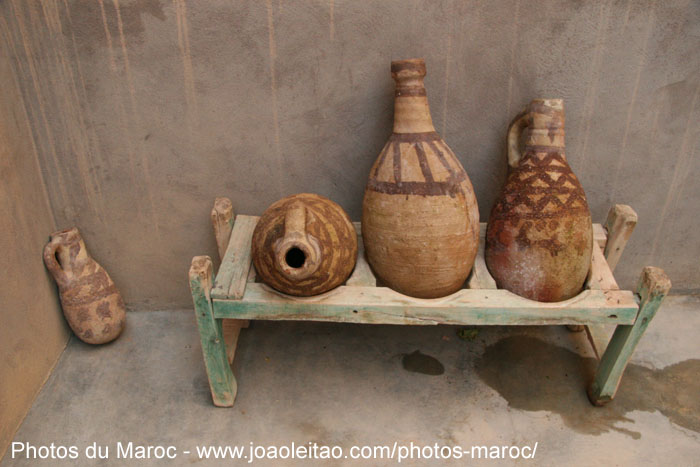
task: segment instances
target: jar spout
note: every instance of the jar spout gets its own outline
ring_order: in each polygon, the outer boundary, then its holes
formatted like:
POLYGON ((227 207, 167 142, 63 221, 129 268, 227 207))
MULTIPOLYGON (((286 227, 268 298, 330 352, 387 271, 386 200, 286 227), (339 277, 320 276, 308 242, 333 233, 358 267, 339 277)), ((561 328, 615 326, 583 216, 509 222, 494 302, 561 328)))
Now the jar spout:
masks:
POLYGON ((286 211, 284 222, 284 236, 280 238, 275 246, 276 265, 279 271, 290 280, 300 280, 310 276, 319 269, 321 261, 321 255, 319 243, 314 237, 307 232, 306 227, 308 211, 305 205, 300 202, 296 202, 286 211))

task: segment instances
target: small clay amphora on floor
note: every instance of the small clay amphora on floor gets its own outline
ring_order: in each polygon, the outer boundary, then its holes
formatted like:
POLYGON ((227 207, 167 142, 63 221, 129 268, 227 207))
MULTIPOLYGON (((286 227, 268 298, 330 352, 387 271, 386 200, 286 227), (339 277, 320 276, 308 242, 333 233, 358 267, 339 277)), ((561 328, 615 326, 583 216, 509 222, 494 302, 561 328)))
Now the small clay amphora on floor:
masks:
POLYGON ((342 284, 352 272, 356 263, 358 247, 357 233, 350 219, 340 206, 328 199, 318 195, 305 193, 286 197, 272 204, 262 215, 254 231, 252 241, 252 250, 253 262, 257 273, 261 280, 277 290, 290 295, 307 296, 319 294, 330 290, 342 284))
POLYGON ((113 281, 104 269, 89 256, 84 242, 77 228, 72 228, 52 233, 44 252, 44 261, 47 268, 57 283, 64 315, 69 325, 77 337, 88 344, 101 344, 109 342, 117 338, 125 327, 126 313, 124 302, 113 281))
POLYGON ((393 133, 371 169, 363 200, 362 233, 368 261, 377 276, 390 287, 404 294, 421 298, 433 298, 448 295, 461 288, 473 265, 478 245, 479 229, 479 216, 477 202, 469 177, 456 156, 436 132, 432 122, 424 82, 426 67, 423 59, 392 61, 391 72, 396 84, 393 133))
POLYGON ((508 133, 508 158, 509 172, 504 188, 492 210, 488 223, 485 250, 486 263, 499 288, 503 288, 529 299, 545 302, 554 302, 568 299, 580 293, 590 267, 592 247, 592 230, 591 217, 583 189, 566 160, 564 150, 564 112, 562 99, 536 99, 511 123, 508 133), (524 146, 520 149, 521 139, 524 146))

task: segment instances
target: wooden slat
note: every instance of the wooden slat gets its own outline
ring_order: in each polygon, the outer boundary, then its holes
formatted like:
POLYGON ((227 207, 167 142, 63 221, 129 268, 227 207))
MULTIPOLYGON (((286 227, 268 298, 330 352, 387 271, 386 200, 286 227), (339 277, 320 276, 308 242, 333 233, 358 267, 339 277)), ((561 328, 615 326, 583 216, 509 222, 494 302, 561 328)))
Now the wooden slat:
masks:
POLYGON ((220 268, 211 294, 213 298, 225 298, 240 299, 243 295, 246 286, 246 282, 251 264, 251 244, 253 231, 260 217, 240 215, 236 217, 228 247, 220 268))
POLYGON ((229 364, 232 364, 235 358, 235 354, 237 349, 237 343, 243 323, 247 323, 249 320, 229 319, 222 319, 222 333, 225 343, 227 357, 229 364))
POLYGON ((189 279, 204 359, 206 370, 208 375, 210 388, 214 404, 223 407, 232 406, 237 392, 237 384, 227 360, 226 348, 223 340, 221 320, 215 319, 210 293, 213 271, 211 259, 207 256, 198 256, 193 258, 189 272, 189 279))
POLYGON ((234 222, 234 213, 232 203, 228 198, 218 196, 215 200, 210 216, 216 239, 219 256, 219 261, 223 260, 229 241, 234 222))
POLYGON ((609 236, 609 240, 605 246, 604 253, 611 270, 614 270, 637 223, 637 214, 631 207, 626 205, 616 204, 610 209, 605 225, 609 236))
POLYGON ((480 223, 480 227, 479 244, 476 258, 470 275, 467 281, 467 287, 470 289, 497 289, 497 285, 495 281, 488 270, 485 260, 485 240, 487 223, 480 223))
POLYGON ((364 250, 359 250, 356 265, 351 275, 346 282, 346 286, 376 286, 376 279, 365 257, 364 250))
POLYGON ((591 324, 585 325, 586 334, 597 359, 601 358, 605 351, 609 342, 611 336, 614 331, 615 327, 614 325, 609 325, 597 323, 595 324, 591 324))
MULTIPOLYGON (((365 286, 372 287, 376 286, 376 279, 365 257, 364 248, 358 248, 358 255, 355 267, 351 275, 346 282, 346 286, 365 286)), ((358 237, 358 244, 361 245, 362 241, 361 237, 358 237)))
POLYGON ((255 267, 252 265, 250 268, 247 279, 247 282, 256 282, 257 278, 257 275, 255 267))
POLYGON ((376 279, 366 259, 365 254, 363 240, 361 233, 360 223, 353 223, 358 237, 358 252, 356 265, 351 275, 346 282, 346 286, 376 286, 376 279))
MULTIPOLYGON (((608 266, 600 246, 594 242, 591 266, 591 271, 587 280, 586 287, 595 290, 619 290, 618 286, 612 272, 608 266)), ((597 358, 600 359, 606 348, 614 329, 615 325, 607 325, 600 322, 595 324, 589 324, 585 326, 586 333, 589 341, 597 358)))
MULTIPOLYGON (((619 288, 612 273, 637 222, 637 215, 631 207, 624 205, 614 205, 608 215, 605 228, 598 224, 594 224, 594 239, 597 231, 600 238, 602 230, 603 242, 597 241, 598 247, 594 247, 591 273, 586 284, 593 289, 597 288, 610 290, 619 288), (609 238, 604 237, 609 233, 609 238), (602 264, 605 267, 597 267, 602 264)), ((602 357, 614 332, 614 326, 602 324, 588 324, 586 328, 587 337, 598 360, 602 357)))
POLYGON ((593 225, 593 236, 594 244, 598 244, 601 248, 605 248, 607 240, 607 233, 604 227, 601 224, 595 223, 593 225))
POLYGON ((283 320, 306 320, 369 323, 433 325, 438 324, 491 324, 508 325, 579 324, 599 322, 622 323, 633 323, 638 309, 631 291, 586 290, 570 300, 556 303, 544 303, 528 300, 504 290, 487 290, 463 289, 447 297, 436 299, 419 299, 402 295, 386 287, 354 287, 342 286, 328 293, 313 297, 291 297, 277 292, 263 284, 248 284, 242 300, 214 300, 215 316, 221 318, 283 320))
POLYGON ((592 249, 592 256, 590 272, 586 281, 585 288, 588 288, 600 290, 618 290, 619 288, 613 274, 608 265, 601 249, 595 242, 592 249))
POLYGON ((593 381, 588 391, 590 401, 596 405, 602 405, 613 399, 618 388, 623 373, 638 343, 660 306, 671 287, 671 283, 663 270, 653 267, 644 267, 637 290, 640 297, 639 314, 633 325, 618 325, 601 359, 593 381))
MULTIPOLYGON (((234 221, 234 214, 232 202, 227 198, 218 196, 215 200, 211 213, 211 220, 215 235, 220 262, 225 257, 225 253, 229 243, 234 221)), ((232 363, 235 357, 235 352, 237 347, 237 343, 241 327, 248 327, 248 320, 238 320, 226 319, 222 321, 222 333, 226 348, 229 363, 232 363)))

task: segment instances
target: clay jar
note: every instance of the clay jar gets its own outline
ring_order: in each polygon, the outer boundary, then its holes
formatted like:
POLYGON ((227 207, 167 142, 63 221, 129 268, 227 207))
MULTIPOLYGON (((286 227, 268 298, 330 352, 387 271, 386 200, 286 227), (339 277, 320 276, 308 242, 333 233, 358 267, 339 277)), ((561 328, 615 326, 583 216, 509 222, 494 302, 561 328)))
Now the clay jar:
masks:
POLYGON ((448 295, 460 289, 472 268, 478 246, 479 218, 477 203, 470 180, 456 156, 436 132, 432 122, 424 82, 426 67, 423 59, 392 61, 391 72, 396 84, 393 132, 371 169, 363 200, 362 231, 368 261, 377 276, 390 287, 406 295, 423 298, 433 298, 448 295))
POLYGON ((492 210, 488 223, 485 252, 486 263, 498 286, 530 299, 545 302, 554 302, 568 299, 580 293, 590 267, 592 247, 592 230, 591 217, 583 189, 566 160, 564 138, 564 109, 562 99, 536 99, 512 121, 508 131, 508 159, 509 173, 504 187, 492 210))
POLYGON ((124 302, 113 281, 105 270, 89 256, 84 242, 77 228, 72 228, 52 233, 44 251, 44 261, 47 268, 57 283, 64 315, 69 325, 77 337, 88 344, 101 344, 109 342, 117 338, 125 327, 126 313, 124 302))
POLYGON ((350 219, 340 206, 328 199, 314 194, 298 194, 281 199, 274 203, 263 213, 253 233, 252 246, 253 261, 258 275, 262 281, 279 291, 290 295, 307 296, 319 294, 330 290, 342 284, 348 277, 354 268, 356 262, 358 245, 357 234, 350 219))

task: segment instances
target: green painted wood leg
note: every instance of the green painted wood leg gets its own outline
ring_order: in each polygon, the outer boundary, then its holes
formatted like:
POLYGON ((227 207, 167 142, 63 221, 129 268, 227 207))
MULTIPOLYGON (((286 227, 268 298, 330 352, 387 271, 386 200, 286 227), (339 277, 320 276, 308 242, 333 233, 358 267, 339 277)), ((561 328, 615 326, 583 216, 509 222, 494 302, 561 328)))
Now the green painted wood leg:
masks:
POLYGON ((211 259, 207 256, 198 256, 193 258, 189 274, 189 278, 204 359, 214 405, 221 407, 232 407, 237 391, 237 384, 228 361, 222 330, 222 320, 214 318, 212 302, 210 295, 213 281, 212 273, 213 269, 211 259))
POLYGON ((618 388, 623 373, 635 348, 670 288, 672 284, 662 269, 651 267, 645 267, 640 278, 638 289, 641 301, 639 311, 635 323, 631 325, 618 325, 600 361, 595 377, 588 390, 588 398, 594 405, 601 406, 613 399, 618 388))

